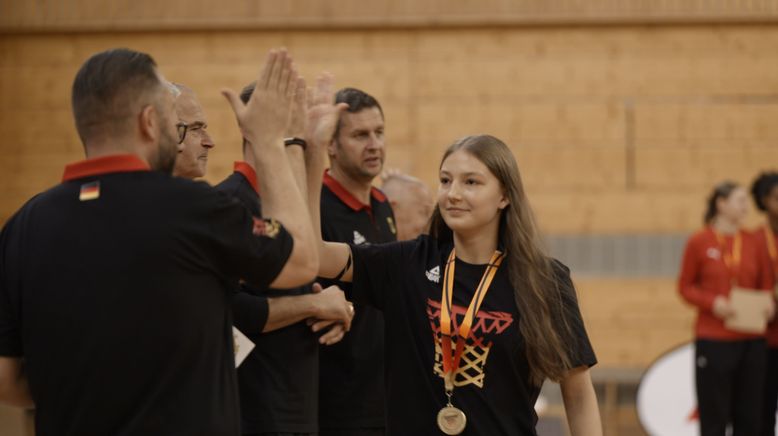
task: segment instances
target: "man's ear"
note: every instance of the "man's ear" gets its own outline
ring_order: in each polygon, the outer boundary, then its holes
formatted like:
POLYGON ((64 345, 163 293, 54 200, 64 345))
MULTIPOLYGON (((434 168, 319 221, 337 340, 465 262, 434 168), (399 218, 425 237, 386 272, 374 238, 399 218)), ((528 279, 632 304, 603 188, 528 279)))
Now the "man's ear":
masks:
POLYGON ((138 116, 138 127, 141 137, 144 142, 151 142, 155 143, 159 140, 160 130, 159 115, 153 105, 146 105, 141 111, 138 116))
POLYGON ((335 155, 335 152, 337 148, 337 139, 333 138, 329 143, 327 146, 327 152, 328 156, 332 156, 335 155))

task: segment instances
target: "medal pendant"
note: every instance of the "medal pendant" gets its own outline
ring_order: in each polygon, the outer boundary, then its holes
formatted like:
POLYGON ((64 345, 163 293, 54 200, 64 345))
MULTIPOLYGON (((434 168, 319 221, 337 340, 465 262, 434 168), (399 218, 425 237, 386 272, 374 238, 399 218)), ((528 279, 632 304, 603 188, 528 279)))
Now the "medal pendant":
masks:
POLYGON ((438 426, 443 433, 447 435, 460 435, 465 428, 467 421, 465 413, 461 410, 451 405, 448 405, 440 410, 437 416, 437 422, 438 426))

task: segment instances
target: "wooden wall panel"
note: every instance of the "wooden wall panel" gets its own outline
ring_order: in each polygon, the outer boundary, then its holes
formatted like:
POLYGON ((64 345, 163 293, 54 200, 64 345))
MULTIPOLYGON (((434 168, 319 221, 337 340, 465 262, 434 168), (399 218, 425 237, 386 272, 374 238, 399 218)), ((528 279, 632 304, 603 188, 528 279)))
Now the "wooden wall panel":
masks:
POLYGON ((580 279, 575 281, 581 309, 589 336, 598 358, 598 365, 603 368, 645 368, 660 355, 678 345, 690 341, 693 336, 694 311, 682 301, 677 292, 675 282, 671 280, 580 279))
POLYGON ((766 25, 655 26, 382 30, 247 31, 116 33, 76 33, 7 35, 0 39, 0 134, 3 138, 0 179, 15 191, 0 198, 0 220, 6 219, 26 198, 58 181, 63 165, 82 156, 70 113, 70 87, 76 70, 91 53, 111 47, 126 46, 152 53, 168 79, 193 86, 203 103, 217 147, 211 155, 207 180, 216 182, 228 174, 233 160, 239 158, 240 140, 232 114, 219 92, 224 85, 237 89, 253 79, 268 47, 288 46, 308 79, 325 69, 336 74, 338 85, 365 88, 382 102, 387 117, 388 165, 411 173, 435 187, 440 156, 445 147, 464 134, 491 133, 507 142, 519 160, 529 195, 544 230, 553 233, 679 232, 697 229, 706 190, 719 179, 732 178, 747 183, 758 170, 778 166, 776 150, 778 103, 778 27, 766 25))
POLYGON ((168 0, 164 2, 153 0, 40 0, 34 1, 0 0, 0 29, 7 31, 43 31, 55 29, 178 29, 272 28, 320 28, 392 26, 409 27, 493 25, 528 25, 568 23, 625 23, 710 22, 763 22, 778 19, 778 5, 772 0, 704 0, 690 1, 664 0, 655 1, 633 0, 511 0, 483 0, 476 2, 461 0, 392 1, 368 0, 285 0, 221 0, 168 0))
POLYGON ((778 168, 778 149, 775 145, 757 146, 747 146, 735 141, 727 146, 723 145, 707 147, 660 146, 638 149, 636 153, 638 186, 648 189, 681 189, 696 187, 704 190, 727 178, 748 184, 758 171, 778 168))
POLYGON ((674 102, 637 105, 635 109, 635 142, 638 147, 643 148, 675 146, 679 145, 688 148, 725 147, 731 146, 750 147, 765 147, 776 143, 778 139, 778 95, 766 95, 759 99, 745 97, 743 102, 717 100, 706 102, 674 102))

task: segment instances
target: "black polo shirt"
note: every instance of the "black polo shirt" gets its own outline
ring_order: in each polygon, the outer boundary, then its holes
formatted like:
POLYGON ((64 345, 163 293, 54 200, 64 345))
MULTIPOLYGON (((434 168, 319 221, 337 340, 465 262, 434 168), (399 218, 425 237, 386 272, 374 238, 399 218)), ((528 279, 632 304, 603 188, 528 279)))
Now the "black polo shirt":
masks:
MULTIPOLYGON (((441 295, 445 264, 453 246, 424 235, 415 240, 389 244, 353 247, 354 279, 350 298, 371 305, 383 311, 386 329, 387 359, 388 415, 387 434, 400 436, 411 435, 440 435, 435 418, 446 402, 441 364, 442 356, 439 348, 441 295)), ((453 404, 467 414, 467 425, 463 435, 501 436, 535 435, 536 416, 533 408, 541 387, 529 383, 529 371, 518 326, 520 316, 515 303, 513 289, 509 282, 506 265, 503 261, 476 316, 460 367, 466 367, 464 373, 456 376, 453 404)), ((452 314, 455 330, 463 318, 487 265, 469 264, 456 259, 452 314)), ((593 366, 597 361, 589 342, 574 292, 564 295, 566 317, 576 335, 570 344, 573 366, 593 366)), ((570 283, 569 269, 555 261, 555 270, 558 280, 570 283)))
MULTIPOLYGON (((242 285, 234 300, 233 309, 236 327, 244 333, 256 345, 238 369, 238 376, 243 434, 270 433, 316 433, 318 429, 317 414, 318 392, 318 340, 304 321, 270 332, 262 333, 267 315, 267 298, 300 295, 311 292, 310 287, 302 287, 290 290, 278 290, 242 285)), ((245 162, 236 162, 233 174, 215 187, 221 191, 238 199, 256 216, 261 216, 261 206, 255 171, 245 162)))
MULTIPOLYGON (((340 343, 320 349, 320 389, 319 422, 321 430, 330 429, 385 427, 384 342, 382 313, 372 307, 357 304, 351 330, 340 343)), ((326 172, 321 197, 321 218, 322 236, 324 240, 362 245, 396 241, 396 231, 391 206, 382 192, 373 187, 369 205, 364 205, 326 172)), ((350 285, 341 285, 346 290, 350 285)))
POLYGON ((266 286, 278 275, 292 250, 292 238, 277 222, 256 220, 239 203, 204 184, 149 171, 147 165, 135 156, 123 155, 90 159, 66 167, 63 183, 31 199, 7 223, 0 236, 0 356, 23 356, 36 411, 37 435, 239 435, 238 396, 232 344, 230 301, 234 284, 242 277, 266 286))

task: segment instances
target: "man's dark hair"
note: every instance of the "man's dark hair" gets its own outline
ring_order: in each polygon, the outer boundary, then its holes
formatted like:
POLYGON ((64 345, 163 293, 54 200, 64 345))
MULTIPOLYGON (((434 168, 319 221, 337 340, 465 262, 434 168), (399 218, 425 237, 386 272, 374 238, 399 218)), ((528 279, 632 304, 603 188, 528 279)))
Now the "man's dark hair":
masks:
POLYGON ((771 193, 774 188, 778 187, 778 172, 764 172, 758 176, 758 177, 753 183, 751 189, 752 197, 758 209, 764 212, 767 210, 763 200, 771 193))
MULTIPOLYGON (((350 113, 355 113, 374 107, 378 109, 383 119, 384 116, 382 108, 378 101, 372 96, 356 88, 343 88, 336 93, 335 99, 335 103, 347 103, 348 105, 347 111, 350 113)), ((334 135, 337 137, 342 123, 339 121, 334 135)))
POLYGON ((150 55, 123 48, 106 50, 93 55, 82 65, 75 78, 72 89, 72 106, 76 127, 82 142, 91 137, 98 126, 116 123, 131 115, 137 101, 148 91, 152 91, 161 84, 156 72, 156 63, 150 55))

